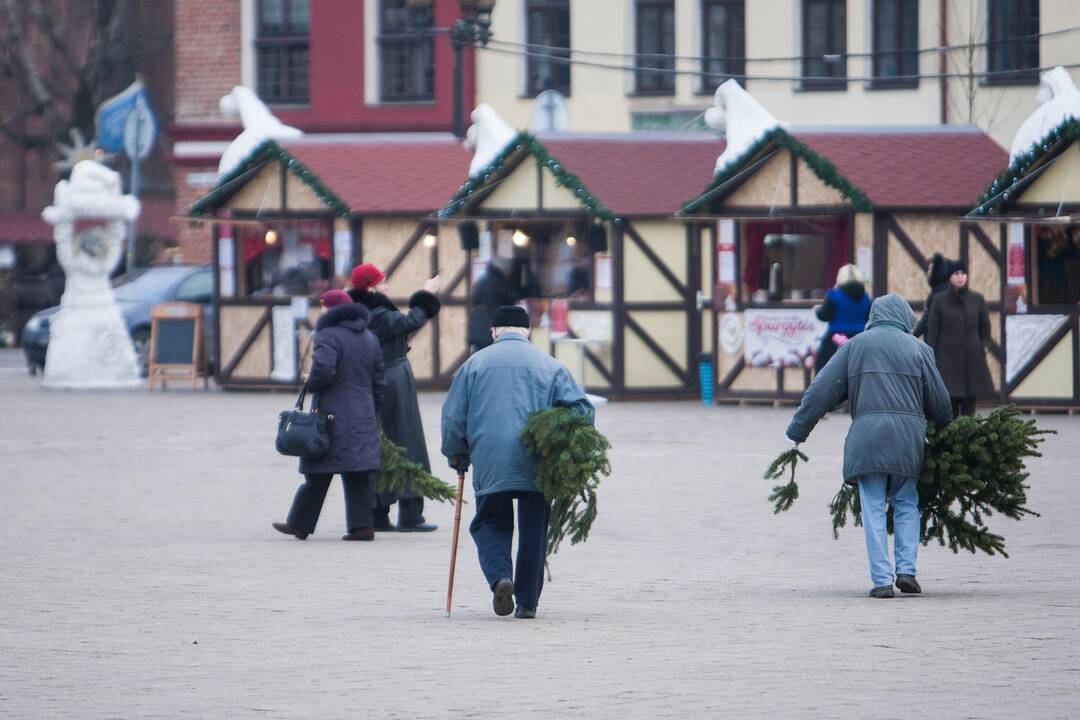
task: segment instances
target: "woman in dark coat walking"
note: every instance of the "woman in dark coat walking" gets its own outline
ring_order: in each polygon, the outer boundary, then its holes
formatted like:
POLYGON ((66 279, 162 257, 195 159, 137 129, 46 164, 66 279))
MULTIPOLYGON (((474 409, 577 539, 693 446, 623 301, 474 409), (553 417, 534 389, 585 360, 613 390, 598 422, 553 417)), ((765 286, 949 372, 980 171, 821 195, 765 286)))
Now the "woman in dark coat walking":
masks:
POLYGON ((374 538, 371 498, 380 464, 381 450, 376 417, 383 401, 385 386, 383 361, 377 338, 368 330, 369 310, 355 303, 341 290, 330 290, 319 297, 325 310, 316 327, 311 369, 306 384, 306 391, 318 394, 311 400, 320 413, 332 415, 330 447, 326 455, 316 460, 300 459, 300 471, 306 480, 298 489, 286 522, 272 524, 280 532, 303 539, 314 531, 333 474, 342 475, 346 510, 347 532, 343 540, 370 540, 374 538))
POLYGON ((966 263, 962 261, 950 261, 947 266, 949 287, 933 297, 928 319, 927 342, 934 350, 937 367, 947 387, 953 406, 954 416, 975 414, 976 400, 993 394, 993 385, 985 354, 991 338, 991 328, 986 303, 982 295, 969 289, 966 263))
POLYGON ((872 299, 866 291, 864 280, 856 265, 848 265, 842 266, 838 272, 835 287, 829 290, 823 303, 815 310, 818 320, 829 323, 815 358, 815 373, 819 372, 838 349, 837 336, 844 342, 864 331, 870 311, 872 299))
MULTIPOLYGON (((436 295, 441 285, 438 277, 428 279, 423 289, 411 295, 408 312, 402 312, 388 297, 384 274, 374 265, 365 264, 355 267, 350 278, 352 289, 348 292, 351 298, 368 309, 371 315, 369 329, 378 338, 386 365, 387 394, 381 412, 382 429, 393 442, 404 448, 406 458, 417 463, 430 473, 430 463, 417 398, 415 379, 408 358, 408 338, 439 312, 441 305, 436 295)), ((438 526, 426 522, 423 516, 423 498, 408 491, 400 499, 393 493, 380 493, 375 500, 374 528, 381 531, 424 532, 434 531, 438 526), (398 526, 391 525, 389 518, 389 510, 394 501, 398 501, 398 526)))

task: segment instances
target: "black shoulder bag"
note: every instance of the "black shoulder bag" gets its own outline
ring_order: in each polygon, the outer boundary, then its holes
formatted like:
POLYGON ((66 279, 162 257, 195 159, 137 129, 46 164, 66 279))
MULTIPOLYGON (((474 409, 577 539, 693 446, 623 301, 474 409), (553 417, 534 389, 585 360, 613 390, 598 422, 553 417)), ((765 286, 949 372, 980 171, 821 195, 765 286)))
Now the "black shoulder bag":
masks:
POLYGON ((324 415, 318 412, 317 393, 312 403, 310 412, 305 412, 303 407, 307 390, 305 382, 301 389, 294 408, 280 413, 275 445, 278 452, 288 456, 296 456, 310 460, 316 460, 324 456, 329 450, 331 439, 331 427, 334 419, 332 414, 324 415))

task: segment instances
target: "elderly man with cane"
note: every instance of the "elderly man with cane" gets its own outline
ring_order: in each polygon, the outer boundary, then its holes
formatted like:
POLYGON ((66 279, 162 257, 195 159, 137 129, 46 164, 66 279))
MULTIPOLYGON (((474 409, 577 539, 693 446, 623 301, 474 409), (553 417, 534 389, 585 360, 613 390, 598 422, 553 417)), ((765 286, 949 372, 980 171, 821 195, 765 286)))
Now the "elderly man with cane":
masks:
POLYGON ((845 443, 843 470, 844 481, 858 486, 872 584, 870 598, 893 598, 893 582, 903 593, 922 593, 916 578, 916 563, 920 532, 920 515, 917 483, 922 470, 927 418, 942 426, 953 419, 949 396, 935 363, 933 351, 911 334, 917 319, 904 297, 892 293, 873 301, 866 330, 843 345, 810 384, 785 434, 796 449, 807 437, 821 418, 847 401, 852 421, 845 443), (893 508, 895 570, 888 557, 887 501, 893 508))
POLYGON ((442 451, 452 467, 462 475, 472 463, 476 510, 469 530, 477 546, 480 565, 492 592, 495 615, 534 619, 543 584, 550 506, 535 484, 535 458, 528 453, 519 436, 532 413, 554 407, 569 407, 592 419, 595 410, 566 367, 529 343, 529 319, 526 310, 517 306, 503 306, 496 309, 491 322, 494 343, 470 357, 455 377, 442 411, 442 451), (517 502, 518 546, 516 565, 511 562, 515 498, 517 502))

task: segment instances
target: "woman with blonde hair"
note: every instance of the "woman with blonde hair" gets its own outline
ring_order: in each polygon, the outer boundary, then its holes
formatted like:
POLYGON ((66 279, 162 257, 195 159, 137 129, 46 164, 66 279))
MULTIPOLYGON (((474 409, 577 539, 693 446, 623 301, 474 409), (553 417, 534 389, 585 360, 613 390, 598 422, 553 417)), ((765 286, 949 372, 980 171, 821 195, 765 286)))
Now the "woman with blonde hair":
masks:
POLYGON ((841 267, 838 272, 835 287, 829 290, 823 304, 815 309, 817 317, 828 325, 815 359, 815 372, 819 372, 840 346, 864 330, 869 316, 872 299, 865 287, 865 282, 857 266, 848 264, 841 267))

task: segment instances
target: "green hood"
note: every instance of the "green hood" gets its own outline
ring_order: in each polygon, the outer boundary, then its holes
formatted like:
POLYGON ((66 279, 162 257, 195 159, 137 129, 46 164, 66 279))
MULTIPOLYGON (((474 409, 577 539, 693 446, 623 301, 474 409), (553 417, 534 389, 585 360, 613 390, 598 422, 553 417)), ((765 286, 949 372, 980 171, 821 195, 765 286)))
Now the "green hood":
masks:
POLYGON ((893 327, 910 334, 918 321, 907 300, 899 294, 888 294, 874 300, 872 304, 866 329, 870 330, 876 327, 893 327))

